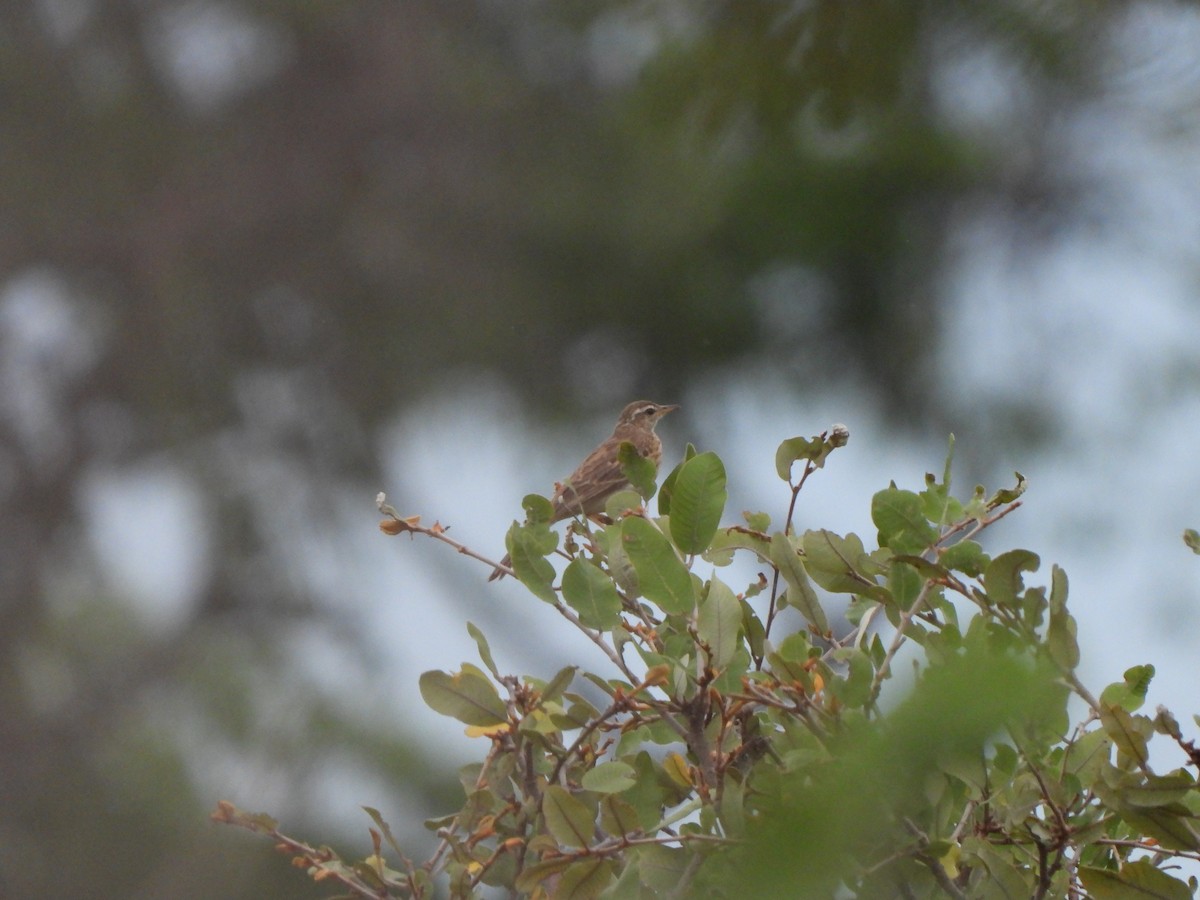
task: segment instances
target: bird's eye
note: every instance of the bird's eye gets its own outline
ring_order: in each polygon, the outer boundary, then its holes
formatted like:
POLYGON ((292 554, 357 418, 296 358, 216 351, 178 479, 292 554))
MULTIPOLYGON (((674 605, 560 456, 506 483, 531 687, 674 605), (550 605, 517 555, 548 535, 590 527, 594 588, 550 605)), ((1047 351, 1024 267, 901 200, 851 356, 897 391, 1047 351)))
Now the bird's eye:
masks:
POLYGON ((643 408, 640 414, 644 416, 652 415, 656 411, 657 407, 650 405, 643 408))

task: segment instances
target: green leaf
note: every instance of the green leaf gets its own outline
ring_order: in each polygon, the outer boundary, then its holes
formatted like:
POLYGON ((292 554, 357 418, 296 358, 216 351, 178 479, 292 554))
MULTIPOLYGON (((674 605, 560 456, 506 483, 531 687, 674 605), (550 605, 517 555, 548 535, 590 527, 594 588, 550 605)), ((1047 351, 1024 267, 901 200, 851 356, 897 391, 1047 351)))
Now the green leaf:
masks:
POLYGON ((626 763, 618 761, 611 761, 598 764, 581 777, 581 784, 584 789, 598 793, 607 794, 619 793, 628 789, 636 784, 636 773, 632 766, 626 763))
POLYGON ((1119 750, 1143 766, 1148 762, 1148 753, 1147 738, 1138 726, 1133 716, 1119 705, 1105 705, 1102 700, 1100 717, 1102 726, 1119 750))
POLYGON ((501 677, 492 657, 488 643, 483 633, 472 623, 468 621, 467 626, 468 633, 475 641, 477 645, 481 660, 496 679, 501 677))
POLYGON ((1180 773, 1163 776, 1147 776, 1143 782, 1120 789, 1120 796, 1123 801, 1133 807, 1146 808, 1158 807, 1181 802, 1196 787, 1196 783, 1185 773, 1180 773))
MULTIPOLYGON (((612 836, 621 836, 642 830, 637 812, 629 802, 613 794, 607 794, 600 799, 600 816, 601 826, 604 832, 612 836)), ((633 769, 629 767, 632 774, 633 769)))
POLYGON ((549 859, 524 867, 514 882, 514 886, 518 891, 528 894, 533 892, 541 882, 553 875, 564 871, 573 864, 573 857, 566 856, 549 859))
POLYGON ((740 600, 743 613, 742 626, 750 652, 756 659, 760 659, 764 653, 765 633, 765 627, 751 605, 745 600, 740 600))
POLYGON ((725 467, 716 453, 704 452, 685 462, 679 470, 673 487, 669 525, 672 538, 681 551, 690 554, 699 554, 707 549, 718 528, 727 498, 725 467))
POLYGON ((663 516, 669 516, 674 492, 674 484, 683 465, 697 454, 696 448, 689 442, 685 448, 683 459, 669 474, 660 487, 658 495, 658 506, 659 514, 663 516))
POLYGON ((787 536, 782 531, 777 531, 771 537, 770 554, 771 560, 785 580, 788 586, 788 603, 795 608, 822 634, 830 632, 827 618, 796 550, 787 536))
POLYGON ((562 668, 541 690, 541 703, 557 701, 571 684, 578 667, 573 665, 562 668))
POLYGON ((664 895, 669 892, 677 889, 683 878, 688 864, 692 857, 691 853, 678 848, 667 847, 660 844, 639 848, 639 868, 642 874, 642 879, 647 887, 664 895))
POLYGON ((852 533, 842 537, 833 532, 823 529, 807 531, 802 537, 805 569, 816 583, 827 590, 836 593, 864 593, 882 599, 887 597, 886 591, 873 591, 878 585, 857 570, 866 556, 861 540, 852 533))
POLYGON ((592 900, 600 895, 614 879, 613 864, 603 857, 585 857, 574 862, 563 871, 561 878, 550 895, 551 900, 592 900))
POLYGON ((1014 608, 1018 605, 1018 599, 1024 588, 1022 571, 1036 571, 1040 564, 1040 558, 1035 554, 1026 550, 1016 549, 1002 554, 991 561, 985 569, 984 583, 989 599, 999 605, 1014 608))
POLYGON ((754 553, 764 562, 770 562, 769 547, 769 540, 764 534, 748 530, 739 526, 734 526, 717 531, 702 557, 719 566, 728 565, 732 560, 734 551, 740 549, 748 550, 754 553))
POLYGON ((654 460, 642 456, 632 442, 623 441, 618 450, 618 461, 622 471, 628 481, 641 496, 645 500, 652 496, 656 488, 657 464, 654 460))
POLYGON ((842 648, 833 652, 834 659, 847 663, 847 675, 843 678, 835 679, 830 686, 835 695, 849 708, 857 708, 865 705, 870 698, 871 687, 875 673, 875 669, 870 658, 864 651, 854 648, 842 648))
POLYGON ((835 428, 833 432, 809 438, 796 437, 783 441, 777 449, 775 461, 778 475, 783 480, 790 483, 792 466, 796 460, 805 459, 813 463, 815 468, 822 468, 826 459, 833 450, 845 445, 848 434, 844 429, 840 432, 835 428))
POLYGON ((914 492, 890 488, 877 492, 872 498, 871 518, 879 530, 879 545, 888 547, 901 554, 921 554, 937 540, 937 532, 925 517, 921 498, 914 492))
POLYGON ((1133 667, 1125 671, 1123 682, 1110 684, 1101 693, 1100 700, 1102 704, 1119 707, 1129 712, 1134 712, 1143 705, 1151 682, 1155 673, 1155 666, 1147 664, 1133 667))
POLYGON ((624 517, 629 511, 642 509, 644 503, 643 499, 635 489, 625 489, 614 492, 605 502, 605 513, 614 520, 624 517))
MULTIPOLYGON (((926 490, 920 493, 923 515, 927 520, 939 527, 958 520, 963 516, 963 508, 961 502, 949 495, 949 468, 946 469, 943 484, 937 484, 932 474, 926 474, 926 490)), ((947 467, 951 460, 948 455, 947 467)))
POLYGON ((717 669, 722 669, 732 660, 739 645, 739 634, 743 615, 741 603, 730 588, 714 576, 710 579, 707 594, 699 608, 696 625, 698 637, 708 645, 711 656, 711 665, 717 669))
POLYGON ((1183 541, 1195 554, 1200 555, 1200 532, 1194 529, 1188 528, 1183 533, 1183 541))
POLYGON ((1188 885, 1159 870, 1147 858, 1124 864, 1119 871, 1085 866, 1078 867, 1078 875, 1092 900, 1192 900, 1193 894, 1188 885))
POLYGON ((619 622, 619 615, 622 605, 615 586, 610 578, 595 565, 578 558, 570 562, 563 573, 561 587, 564 601, 579 614, 581 622, 588 627, 607 631, 619 622))
POLYGON ((1052 581, 1049 605, 1050 617, 1047 635, 1047 642, 1051 659, 1061 668, 1067 671, 1073 670, 1080 662, 1080 653, 1076 637, 1077 627, 1066 606, 1068 583, 1066 573, 1056 565, 1052 569, 1052 581))
POLYGON ((557 546, 558 535, 542 527, 545 533, 553 538, 553 543, 546 549, 546 540, 533 529, 515 525, 510 529, 508 545, 513 570, 517 577, 535 596, 553 605, 557 603, 557 598, 553 589, 554 569, 544 557, 557 546))
POLYGON ((1013 502, 1023 495, 1027 487, 1027 482, 1023 475, 1019 472, 1014 473, 1017 480, 1015 486, 1010 489, 1000 489, 988 500, 987 504, 989 508, 994 508, 997 506, 1013 502))
POLYGON ((637 573, 641 594, 668 614, 685 614, 691 612, 695 604, 695 597, 691 575, 664 534, 650 522, 640 517, 631 517, 621 522, 621 533, 623 545, 637 573))
POLYGON ((907 556, 902 558, 894 558, 888 572, 888 588, 896 605, 906 610, 915 602, 927 578, 935 574, 928 571, 929 564, 918 557, 907 556), (925 573, 919 572, 918 567, 926 569, 925 573))
POLYGON ((650 830, 660 819, 663 806, 666 801, 664 789, 658 779, 658 771, 652 758, 646 750, 640 750, 632 761, 636 774, 636 785, 621 795, 636 811, 642 830, 650 830))
POLYGON ((553 517, 553 503, 545 497, 537 494, 527 494, 522 501, 522 505, 526 512, 526 523, 530 525, 542 524, 549 525, 553 517))
POLYGON ((394 836, 389 825, 378 810, 364 805, 362 808, 373 820, 383 836, 395 852, 401 856, 405 856, 394 836))
POLYGON ((561 845, 572 847, 585 847, 593 840, 595 828, 595 814, 578 798, 559 785, 549 785, 544 789, 542 809, 548 831, 561 845))
POLYGON ((1121 818, 1133 828, 1153 838, 1166 848, 1171 850, 1186 851, 1200 850, 1200 838, 1193 823, 1195 819, 1187 808, 1179 804, 1146 809, 1123 807, 1120 812, 1121 818))
POLYGON ((938 558, 939 562, 948 569, 961 572, 969 577, 977 577, 984 571, 989 561, 989 557, 984 553, 980 544, 970 540, 962 540, 941 552, 938 558))
POLYGON ((436 670, 424 672, 419 678, 419 689, 425 703, 436 712, 454 718, 467 725, 486 726, 502 724, 507 721, 507 709, 495 688, 482 672, 473 666, 465 665, 460 672, 452 674, 436 670))
POLYGON ((742 515, 751 531, 755 531, 761 534, 769 530, 771 520, 769 514, 762 512, 753 513, 745 510, 742 515))

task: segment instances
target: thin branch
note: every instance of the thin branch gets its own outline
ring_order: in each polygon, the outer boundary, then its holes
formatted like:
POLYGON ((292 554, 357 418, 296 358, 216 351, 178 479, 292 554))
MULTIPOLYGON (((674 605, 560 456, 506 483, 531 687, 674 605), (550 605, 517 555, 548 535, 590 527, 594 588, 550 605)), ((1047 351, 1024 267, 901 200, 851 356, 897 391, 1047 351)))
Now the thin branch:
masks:
POLYGON ((905 632, 908 625, 920 609, 927 602, 928 596, 934 583, 928 579, 923 585, 911 607, 901 613, 899 622, 895 633, 882 662, 878 667, 871 685, 867 706, 874 706, 881 690, 883 681, 889 676, 892 662, 907 638, 905 632))

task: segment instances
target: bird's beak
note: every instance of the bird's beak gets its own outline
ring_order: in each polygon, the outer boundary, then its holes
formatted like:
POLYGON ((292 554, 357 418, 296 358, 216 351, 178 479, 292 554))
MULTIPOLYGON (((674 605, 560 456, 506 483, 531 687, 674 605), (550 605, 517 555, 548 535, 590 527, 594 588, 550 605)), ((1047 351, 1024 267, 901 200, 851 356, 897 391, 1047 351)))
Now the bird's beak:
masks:
POLYGON ((664 416, 669 413, 680 409, 680 405, 668 405, 660 407, 659 417, 664 416))

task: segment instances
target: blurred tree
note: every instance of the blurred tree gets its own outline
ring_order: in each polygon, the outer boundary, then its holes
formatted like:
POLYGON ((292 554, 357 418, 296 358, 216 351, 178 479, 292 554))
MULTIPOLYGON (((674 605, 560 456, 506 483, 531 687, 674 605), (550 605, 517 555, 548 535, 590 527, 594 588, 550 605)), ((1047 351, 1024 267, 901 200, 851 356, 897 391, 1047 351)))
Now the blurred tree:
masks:
MULTIPOLYGON (((1007 221, 1011 236, 1035 233, 1071 217, 1081 184, 1058 125, 1095 90, 1128 7, 1075 2, 896 3, 493 3, 465 0, 364 4, 25 0, 0 6, 0 273, 0 610, 0 758, 4 758, 3 879, 19 895, 134 895, 197 841, 177 726, 189 712, 221 726, 238 754, 267 741, 266 760, 299 775, 348 743, 336 702, 312 696, 276 649, 285 625, 312 616, 342 630, 293 570, 294 546, 326 517, 340 486, 374 469, 373 429, 453 366, 492 369, 545 406, 609 405, 641 383, 670 398, 711 365, 758 356, 803 384, 855 376, 901 418, 944 415, 931 349, 948 296, 942 285, 958 233, 981 215, 1007 221), (194 482, 207 500, 197 532, 214 542, 192 618, 167 636, 147 632, 102 589, 84 536, 82 476, 153 463, 194 482), (284 734, 261 723, 264 705, 286 703, 294 726, 284 734), (246 689, 265 680, 285 692, 262 698, 246 689), (72 853, 82 822, 91 849, 72 853)), ((427 762, 398 736, 356 735, 355 752, 411 791, 427 762)), ((204 883, 176 897, 212 895, 204 883)))

